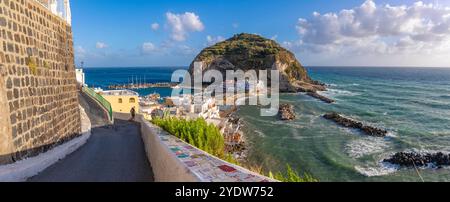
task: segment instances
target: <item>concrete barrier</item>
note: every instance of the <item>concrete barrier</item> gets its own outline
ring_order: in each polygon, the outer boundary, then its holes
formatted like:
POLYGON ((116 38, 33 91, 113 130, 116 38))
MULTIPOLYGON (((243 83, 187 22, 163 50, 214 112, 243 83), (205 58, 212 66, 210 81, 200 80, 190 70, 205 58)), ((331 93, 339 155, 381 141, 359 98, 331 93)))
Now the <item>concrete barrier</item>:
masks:
MULTIPOLYGON (((147 156, 152 166, 154 177, 156 182, 197 182, 202 181, 191 173, 189 169, 184 165, 170 149, 161 139, 157 134, 161 132, 156 128, 146 121, 141 122, 142 136, 145 145, 146 151, 147 156)), ((143 119, 140 116, 139 119, 143 119)))
MULTIPOLYGON (((144 119, 143 115, 137 115, 135 120, 141 124, 141 132, 143 141, 145 145, 146 153, 153 169, 154 177, 156 182, 275 182, 275 180, 257 174, 239 166, 226 162, 211 155, 182 141, 144 119)), ((114 117, 123 120, 128 120, 131 116, 127 114, 114 113, 114 117)))

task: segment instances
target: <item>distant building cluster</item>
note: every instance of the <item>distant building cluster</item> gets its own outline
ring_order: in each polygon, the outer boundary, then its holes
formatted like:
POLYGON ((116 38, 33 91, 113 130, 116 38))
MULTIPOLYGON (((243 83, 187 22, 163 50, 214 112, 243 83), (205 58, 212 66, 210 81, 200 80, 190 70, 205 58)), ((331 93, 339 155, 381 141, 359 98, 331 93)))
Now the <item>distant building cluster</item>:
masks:
POLYGON ((165 99, 165 107, 170 111, 171 115, 180 116, 189 119, 195 119, 199 118, 208 119, 220 118, 219 112, 219 108, 216 106, 216 102, 215 98, 211 98, 204 100, 195 100, 201 98, 197 96, 187 95, 183 95, 179 97, 170 97, 165 99))
MULTIPOLYGON (((124 88, 126 90, 113 90, 105 91, 102 89, 98 88, 94 90, 106 99, 111 104, 113 112, 124 113, 130 113, 131 109, 135 108, 136 112, 140 113, 145 119, 150 120, 157 118, 173 117, 190 120, 203 119, 207 122, 216 126, 222 134, 226 143, 226 150, 234 153, 243 151, 245 140, 241 131, 242 124, 240 120, 231 114, 235 110, 234 106, 220 106, 223 102, 218 102, 222 95, 216 94, 208 98, 201 94, 195 94, 187 93, 179 95, 162 98, 159 94, 153 94, 141 97, 137 92, 124 88)), ((227 80, 218 85, 219 88, 224 88, 224 94, 228 91, 236 91, 240 93, 225 98, 230 99, 237 103, 241 98, 247 94, 254 95, 268 92, 264 82, 260 81, 251 81, 247 80, 238 82, 233 80, 227 80)), ((77 70, 77 78, 80 83, 84 83, 84 74, 81 70, 77 70)), ((183 88, 178 86, 176 88, 183 88)))

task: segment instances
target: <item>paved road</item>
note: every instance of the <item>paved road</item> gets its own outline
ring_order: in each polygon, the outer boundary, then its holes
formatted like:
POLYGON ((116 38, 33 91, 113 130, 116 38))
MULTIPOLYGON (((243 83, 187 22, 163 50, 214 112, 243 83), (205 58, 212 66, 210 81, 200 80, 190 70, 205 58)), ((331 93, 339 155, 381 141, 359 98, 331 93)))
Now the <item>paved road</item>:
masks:
POLYGON ((97 127, 92 130, 92 135, 88 142, 82 147, 64 159, 47 169, 37 176, 28 180, 34 182, 149 182, 153 181, 153 175, 151 167, 147 159, 143 143, 140 134, 140 128, 138 124, 119 120, 115 120, 114 127, 97 127))
POLYGON ((101 106, 90 97, 84 93, 79 92, 78 96, 80 105, 82 106, 89 118, 91 122, 92 127, 99 127, 109 125, 110 123, 108 119, 108 115, 101 107, 101 106))

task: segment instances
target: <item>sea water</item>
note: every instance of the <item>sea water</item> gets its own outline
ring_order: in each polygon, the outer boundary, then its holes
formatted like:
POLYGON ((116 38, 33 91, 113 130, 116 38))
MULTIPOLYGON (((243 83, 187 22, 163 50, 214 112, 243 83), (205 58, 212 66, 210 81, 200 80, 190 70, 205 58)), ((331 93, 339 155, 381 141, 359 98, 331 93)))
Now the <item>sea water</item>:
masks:
MULTIPOLYGON (((277 117, 259 117, 259 106, 242 106, 238 113, 245 122, 245 132, 251 149, 248 158, 250 163, 261 165, 267 171, 284 171, 287 163, 300 172, 308 172, 321 181, 421 181, 415 169, 400 169, 393 165, 382 164, 382 160, 399 151, 407 151, 432 152, 437 151, 450 152, 450 69, 440 68, 406 68, 384 67, 312 67, 307 69, 312 78, 328 84, 330 90, 321 94, 336 100, 336 104, 327 104, 303 94, 285 94, 280 97, 280 102, 294 104, 298 118, 289 122, 280 121, 277 117), (356 130, 341 127, 320 117, 324 114, 334 111, 374 126, 387 129, 390 134, 385 138, 369 137, 356 130)), ((128 78, 134 76, 145 77, 147 82, 170 82, 171 73, 179 68, 155 67, 151 68, 103 68, 85 69, 87 84, 105 88, 109 85, 127 83, 128 78)), ((428 169, 419 170, 425 181, 450 181, 450 169, 445 168, 440 170, 428 169)), ((142 95, 157 92, 164 96, 170 95, 171 89, 150 88, 137 91, 142 95)))

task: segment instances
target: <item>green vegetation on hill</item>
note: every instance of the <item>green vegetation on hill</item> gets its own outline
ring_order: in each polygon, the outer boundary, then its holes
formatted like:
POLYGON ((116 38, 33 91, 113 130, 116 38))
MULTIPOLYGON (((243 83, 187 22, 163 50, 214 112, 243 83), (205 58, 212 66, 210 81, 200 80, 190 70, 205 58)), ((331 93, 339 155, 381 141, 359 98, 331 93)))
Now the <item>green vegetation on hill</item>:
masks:
POLYGON ((266 39, 257 35, 247 34, 239 34, 225 41, 216 44, 203 50, 198 59, 202 60, 207 61, 218 55, 222 55, 225 56, 245 54, 250 58, 264 58, 268 55, 273 55, 277 54, 283 50, 275 41, 266 39))
MULTIPOLYGON (((238 34, 227 40, 216 44, 210 47, 203 49, 199 55, 195 58, 194 62, 204 62, 208 68, 220 70, 225 70, 220 61, 225 60, 233 65, 237 69, 246 71, 251 70, 268 70, 273 69, 273 65, 277 62, 286 66, 283 72, 287 77, 288 82, 292 83, 296 81, 312 82, 307 73, 294 54, 289 51, 278 44, 276 41, 264 38, 258 35, 242 33, 243 34, 238 34)), ((193 67, 191 64, 191 71, 193 67)))

